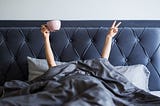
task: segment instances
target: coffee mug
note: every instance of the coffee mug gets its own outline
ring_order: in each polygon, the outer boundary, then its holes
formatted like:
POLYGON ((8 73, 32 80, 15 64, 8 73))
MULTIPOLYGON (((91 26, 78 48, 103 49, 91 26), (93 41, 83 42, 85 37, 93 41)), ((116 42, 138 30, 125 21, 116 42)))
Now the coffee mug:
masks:
POLYGON ((46 24, 46 25, 50 32, 53 32, 60 29, 61 25, 61 21, 59 20, 50 20, 52 21, 48 21, 46 24))

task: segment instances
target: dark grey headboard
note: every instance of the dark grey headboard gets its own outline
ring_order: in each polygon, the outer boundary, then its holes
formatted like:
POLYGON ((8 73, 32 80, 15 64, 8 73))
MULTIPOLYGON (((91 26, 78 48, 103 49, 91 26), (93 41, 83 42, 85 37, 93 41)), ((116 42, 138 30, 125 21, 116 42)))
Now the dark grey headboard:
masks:
MULTIPOLYGON (((123 65, 142 64, 146 65, 149 70, 151 74, 149 85, 150 90, 160 90, 160 45, 160 21, 156 20, 157 21, 147 20, 149 21, 137 20, 138 21, 121 20, 122 22, 121 26, 120 26, 118 34, 114 38, 112 43, 112 47, 111 54, 109 60, 113 65, 123 65)), ((12 79, 27 80, 28 78, 28 72, 27 61, 26 57, 29 56, 37 58, 45 58, 44 49, 44 44, 42 36, 40 30, 40 25, 46 23, 46 21, 0 21, 0 82, 1 86, 5 81, 14 80, 12 79)), ((83 59, 99 58, 101 56, 101 52, 103 47, 105 37, 107 32, 113 21, 112 20, 108 21, 105 20, 101 21, 90 21, 86 20, 84 21, 62 21, 62 26, 61 30, 53 33, 51 33, 50 40, 51 40, 51 44, 56 60, 63 61, 69 61, 83 59)))

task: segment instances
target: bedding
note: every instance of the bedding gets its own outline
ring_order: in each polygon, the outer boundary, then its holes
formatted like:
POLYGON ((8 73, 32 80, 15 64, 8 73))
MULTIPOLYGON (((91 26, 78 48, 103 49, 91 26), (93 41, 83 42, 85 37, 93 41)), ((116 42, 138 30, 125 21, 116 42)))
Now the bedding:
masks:
POLYGON ((149 91, 149 93, 151 93, 153 95, 160 97, 160 91, 149 91))
POLYGON ((91 105, 112 106, 129 106, 135 105, 138 106, 155 106, 160 104, 160 98, 149 93, 143 90, 138 88, 131 83, 110 64, 106 59, 99 58, 97 59, 88 60, 80 61, 75 61, 65 64, 56 66, 50 69, 42 75, 38 77, 31 81, 25 82, 17 80, 5 83, 3 87, 0 87, 1 96, 0 101, 0 105, 24 106, 27 105, 31 106, 40 105, 52 105, 61 106, 59 105, 68 106, 87 106, 91 105))
MULTIPOLYGON (((145 68, 145 66, 141 64, 136 64, 138 65, 122 66, 114 66, 115 70, 116 70, 123 75, 131 82, 136 86, 146 91, 149 91, 148 85, 150 73, 147 68, 146 66, 145 68)), ((28 62, 29 76, 29 81, 30 81, 39 76, 45 73, 48 69, 48 65, 46 59, 41 59, 33 58, 28 56, 27 58, 28 62)), ((57 65, 60 65, 69 63, 70 62, 65 62, 55 61, 57 65)))

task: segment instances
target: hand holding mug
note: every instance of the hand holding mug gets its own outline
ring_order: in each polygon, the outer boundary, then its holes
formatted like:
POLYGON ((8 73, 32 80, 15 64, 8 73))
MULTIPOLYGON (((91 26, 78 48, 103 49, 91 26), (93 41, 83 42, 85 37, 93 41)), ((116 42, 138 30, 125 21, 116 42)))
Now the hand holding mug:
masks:
POLYGON ((53 32, 59 30, 61 26, 61 21, 59 20, 50 20, 52 21, 48 21, 46 24, 47 27, 50 32, 53 32))
POLYGON ((59 20, 53 20, 49 21, 45 24, 41 25, 41 31, 44 37, 45 38, 49 38, 50 32, 54 32, 60 29, 61 25, 61 21, 59 20))

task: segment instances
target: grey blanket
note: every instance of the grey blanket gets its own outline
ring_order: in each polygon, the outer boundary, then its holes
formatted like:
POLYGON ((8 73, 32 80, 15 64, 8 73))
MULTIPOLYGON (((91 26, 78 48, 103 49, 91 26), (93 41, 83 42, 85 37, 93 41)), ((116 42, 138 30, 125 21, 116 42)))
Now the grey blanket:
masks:
POLYGON ((17 81, 6 82, 4 86, 0 87, 1 98, 0 99, 0 106, 144 106, 155 106, 160 104, 160 98, 152 95, 136 87, 131 83, 122 75, 116 71, 114 67, 105 59, 100 58, 100 59, 87 60, 83 61, 76 61, 66 64, 54 67, 41 76, 29 82, 17 81))

